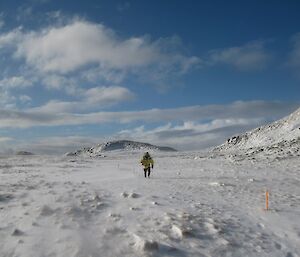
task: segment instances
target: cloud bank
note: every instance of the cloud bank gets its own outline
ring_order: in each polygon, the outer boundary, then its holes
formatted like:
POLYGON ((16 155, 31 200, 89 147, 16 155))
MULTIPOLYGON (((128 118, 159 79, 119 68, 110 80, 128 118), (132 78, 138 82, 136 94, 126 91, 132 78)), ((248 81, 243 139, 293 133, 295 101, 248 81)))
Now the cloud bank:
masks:
MULTIPOLYGON (((56 112, 55 105, 52 110, 52 103, 40 108, 30 109, 26 111, 6 110, 1 110, 0 115, 0 127, 5 128, 26 128, 36 126, 60 126, 90 124, 118 123, 123 124, 139 121, 147 123, 162 122, 195 121, 204 120, 227 119, 233 118, 238 119, 266 118, 275 119, 287 114, 297 108, 298 104, 291 103, 256 101, 244 102, 241 101, 226 105, 195 106, 167 109, 152 109, 140 111, 108 112, 93 112, 85 114, 66 112, 56 112)), ((62 103, 61 108, 59 105, 58 109, 67 110, 69 109, 63 105, 69 103, 62 103)))

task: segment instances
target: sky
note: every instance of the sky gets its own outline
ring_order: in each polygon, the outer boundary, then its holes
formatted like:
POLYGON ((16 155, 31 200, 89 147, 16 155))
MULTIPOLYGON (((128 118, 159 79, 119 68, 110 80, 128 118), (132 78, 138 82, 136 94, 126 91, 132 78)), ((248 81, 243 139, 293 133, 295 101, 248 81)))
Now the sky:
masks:
POLYGON ((295 0, 279 1, 204 1, 183 0, 163 1, 130 0, 126 1, 58 0, 0 0, 0 153, 24 150, 40 153, 61 153, 111 140, 126 139, 173 147, 179 150, 198 150, 221 144, 229 137, 283 117, 300 107, 300 1, 295 0))

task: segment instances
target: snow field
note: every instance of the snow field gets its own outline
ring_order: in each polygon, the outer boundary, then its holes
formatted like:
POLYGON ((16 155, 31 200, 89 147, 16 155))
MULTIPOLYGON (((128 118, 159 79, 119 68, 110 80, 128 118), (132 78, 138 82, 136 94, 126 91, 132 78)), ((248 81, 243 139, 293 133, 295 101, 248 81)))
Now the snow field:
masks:
POLYGON ((232 162, 221 157, 197 158, 191 153, 154 154, 155 167, 150 179, 143 178, 143 170, 139 165, 140 155, 118 153, 99 159, 87 158, 31 156, 1 158, 0 166, 0 256, 9 257, 73 256, 78 257, 123 256, 280 256, 293 257, 300 256, 300 227, 298 223, 300 212, 300 163, 298 159, 253 163, 249 161, 232 162), (270 211, 264 211, 264 193, 267 188, 270 193, 270 211))

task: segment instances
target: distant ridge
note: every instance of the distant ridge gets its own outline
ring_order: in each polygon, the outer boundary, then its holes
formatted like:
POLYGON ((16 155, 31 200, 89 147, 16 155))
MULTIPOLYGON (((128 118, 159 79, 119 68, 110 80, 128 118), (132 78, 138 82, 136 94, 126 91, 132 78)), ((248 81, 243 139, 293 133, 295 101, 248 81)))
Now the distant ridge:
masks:
POLYGON ((24 151, 18 151, 14 154, 17 155, 21 155, 25 156, 34 155, 32 152, 24 151))
POLYGON ((111 141, 103 143, 93 147, 80 149, 74 152, 67 153, 66 155, 69 156, 83 155, 96 156, 104 156, 102 155, 104 152, 117 151, 160 151, 171 152, 178 151, 173 148, 164 146, 158 146, 147 143, 125 140, 118 140, 116 141, 111 141))

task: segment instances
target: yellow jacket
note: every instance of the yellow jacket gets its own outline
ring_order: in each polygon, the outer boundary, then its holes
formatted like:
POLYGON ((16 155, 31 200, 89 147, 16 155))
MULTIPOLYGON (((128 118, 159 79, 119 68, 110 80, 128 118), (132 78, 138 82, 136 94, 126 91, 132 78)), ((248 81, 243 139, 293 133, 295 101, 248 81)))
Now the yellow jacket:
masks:
POLYGON ((153 167, 154 162, 152 158, 151 157, 149 158, 144 158, 141 160, 141 164, 145 167, 145 169, 149 168, 151 165, 153 167))

